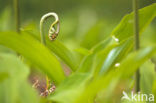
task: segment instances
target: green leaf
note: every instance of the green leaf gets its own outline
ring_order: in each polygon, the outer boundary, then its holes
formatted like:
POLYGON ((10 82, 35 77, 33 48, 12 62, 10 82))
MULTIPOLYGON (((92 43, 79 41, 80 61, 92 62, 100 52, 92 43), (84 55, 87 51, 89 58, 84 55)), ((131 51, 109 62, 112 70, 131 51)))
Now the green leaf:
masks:
POLYGON ((134 39, 130 39, 128 40, 127 40, 121 43, 116 47, 111 50, 108 54, 104 52, 105 53, 101 53, 99 58, 102 58, 102 61, 100 61, 100 64, 97 64, 101 66, 99 67, 100 69, 100 75, 102 75, 109 69, 113 66, 116 64, 114 63, 119 63, 122 58, 129 53, 130 50, 132 50, 133 42, 132 40, 134 39), (107 57, 102 57, 106 55, 107 55, 107 57))
POLYGON ((80 48, 75 49, 75 51, 84 56, 85 56, 91 53, 92 52, 87 49, 82 47, 80 48))
POLYGON ((41 98, 37 97, 37 91, 36 91, 31 87, 33 86, 31 86, 26 82, 25 81, 21 83, 18 89, 19 95, 18 94, 19 98, 19 101, 21 101, 21 103, 39 103, 40 99, 41 98))
POLYGON ((29 68, 20 61, 19 58, 11 54, 0 53, 0 74, 5 72, 6 73, 8 74, 8 78, 7 78, 0 83, 0 101, 3 103, 16 103, 17 101, 21 103, 37 103, 39 102, 39 98, 37 98, 37 95, 35 91, 33 91, 29 84, 28 85, 27 80, 29 72, 29 68), (25 91, 28 91, 24 94, 26 95, 22 95, 25 91))
POLYGON ((90 78, 90 75, 89 74, 81 73, 77 73, 73 74, 69 77, 64 80, 57 88, 54 94, 53 94, 49 97, 49 101, 50 100, 62 103, 74 103, 74 101, 77 97, 81 95, 82 92, 85 87, 85 86, 90 78))
POLYGON ((25 33, 22 34, 22 35, 12 32, 0 32, 0 44, 1 44, 10 48, 16 51, 26 58, 26 59, 30 61, 44 72, 50 76, 48 77, 50 77, 56 81, 56 83, 59 83, 65 78, 64 73, 60 65, 60 64, 54 55, 46 48, 40 43, 34 39, 34 38, 29 35, 25 33))
POLYGON ((29 69, 25 66, 27 65, 22 64, 20 60, 14 55, 5 53, 0 53, 0 73, 7 73, 8 77, 11 78, 20 78, 18 79, 26 78, 28 76, 29 72, 29 69))
POLYGON ((113 44, 114 43, 112 38, 110 37, 106 39, 99 43, 93 47, 92 47, 91 51, 94 53, 96 53, 102 50, 110 44, 113 44))
POLYGON ((142 65, 140 71, 141 78, 140 79, 140 84, 141 88, 140 86, 142 92, 146 94, 151 94, 152 92, 152 88, 154 80, 155 79, 156 79, 155 77, 156 73, 154 67, 155 67, 153 63, 150 61, 146 61, 148 62, 144 62, 146 63, 142 65))
POLYGON ((82 73, 92 72, 92 71, 94 67, 95 58, 95 54, 88 54, 90 55, 86 56, 85 57, 82 61, 78 69, 78 72, 84 72, 82 73))
MULTIPOLYGON (((116 47, 121 46, 118 44, 110 44, 102 50, 97 53, 95 63, 95 70, 94 74, 96 74, 93 76, 99 76, 102 67, 105 63, 106 59, 108 59, 108 58, 110 54, 116 47)), ((115 59, 113 59, 113 58, 116 58, 114 57, 113 56, 112 60, 111 59, 107 61, 112 61, 110 62, 106 62, 110 65, 106 65, 107 68, 103 68, 105 69, 102 74, 102 71, 101 74, 102 75, 106 72, 104 71, 108 71, 106 70, 111 68, 110 67, 114 64, 112 63, 113 62, 115 61, 113 60, 117 60, 115 59)))
MULTIPOLYGON (((67 48, 64 44, 57 40, 53 41, 50 41, 49 38, 46 38, 46 46, 57 56, 65 63, 71 68, 71 70, 75 71, 76 69, 77 60, 76 60, 75 56, 74 56, 72 51, 67 48)), ((28 34, 33 36, 35 38, 40 41, 40 40, 39 37, 40 39, 39 35, 37 35, 33 33, 31 32, 33 31, 25 31, 25 30, 22 32, 27 32, 28 34)))
POLYGON ((94 98, 99 91, 105 89, 113 83, 113 87, 115 87, 115 86, 121 79, 125 79, 128 78, 133 75, 140 65, 141 65, 155 54, 153 53, 156 53, 156 47, 150 47, 143 49, 137 52, 134 52, 129 55, 123 60, 122 60, 121 64, 117 69, 116 67, 116 71, 112 70, 105 75, 100 77, 95 78, 88 86, 79 98, 73 103, 87 103, 88 101, 93 102, 94 100, 94 98))
POLYGON ((58 40, 52 41, 51 42, 48 38, 47 43, 47 47, 54 53, 65 63, 74 71, 76 70, 76 65, 77 67, 76 63, 77 65, 77 61, 75 57, 71 51, 63 44, 59 41, 58 40))
POLYGON ((111 46, 112 41, 111 43, 112 39, 110 38, 107 39, 101 42, 95 46, 91 49, 89 54, 84 57, 81 62, 79 67, 78 68, 78 72, 89 72, 93 70, 94 70, 95 58, 96 54, 105 48, 107 48, 110 44, 111 46))
MULTIPOLYGON (((133 36, 134 32, 133 34, 133 13, 126 15, 119 24, 113 31, 111 34, 113 37, 114 38, 119 39, 117 40, 121 41, 133 36)), ((156 5, 154 2, 152 5, 145 7, 139 10, 139 30, 141 34, 145 29, 151 22, 155 17, 156 15, 156 5)))
POLYGON ((16 56, 16 53, 10 49, 4 46, 0 45, 0 52, 9 53, 15 54, 16 56))

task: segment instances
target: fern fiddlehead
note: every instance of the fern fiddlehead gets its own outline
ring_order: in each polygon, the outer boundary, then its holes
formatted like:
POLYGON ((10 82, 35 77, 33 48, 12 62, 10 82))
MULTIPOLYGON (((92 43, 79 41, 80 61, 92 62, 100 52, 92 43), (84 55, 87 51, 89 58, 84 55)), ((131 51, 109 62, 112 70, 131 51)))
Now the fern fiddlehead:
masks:
POLYGON ((60 29, 60 25, 58 15, 56 13, 52 12, 51 12, 49 13, 48 13, 42 16, 41 20, 40 21, 40 28, 41 42, 45 45, 46 45, 45 34, 44 36, 43 29, 43 25, 46 19, 48 19, 50 17, 54 17, 55 19, 55 21, 51 24, 48 34, 49 39, 53 41, 54 40, 55 40, 58 35, 60 29), (57 25, 56 27, 54 26, 57 25))

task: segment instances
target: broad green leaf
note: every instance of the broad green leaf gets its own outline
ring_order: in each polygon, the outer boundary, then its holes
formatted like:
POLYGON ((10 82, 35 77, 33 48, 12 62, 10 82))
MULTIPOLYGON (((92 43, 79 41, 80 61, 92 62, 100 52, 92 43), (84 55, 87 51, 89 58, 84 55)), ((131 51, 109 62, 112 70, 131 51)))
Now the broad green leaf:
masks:
MULTIPOLYGON (((53 41, 50 41, 49 38, 46 38, 46 46, 57 56, 65 63, 71 68, 71 70, 75 71, 76 69, 76 65, 77 61, 71 50, 68 49, 64 44, 57 40, 53 41)), ((33 31, 28 31, 24 30, 24 32, 26 32, 30 35, 31 35, 35 38, 40 41, 39 36, 38 36, 33 33, 31 32, 33 31)))
POLYGON ((89 72, 93 70, 94 66, 93 64, 96 62, 95 59, 96 54, 111 44, 112 42, 111 43, 112 39, 110 38, 107 39, 102 42, 101 42, 95 46, 91 49, 89 54, 85 56, 81 62, 79 67, 78 68, 78 72, 89 72))
MULTIPOLYGON (((119 41, 123 41, 132 36, 133 32, 133 24, 129 22, 132 21, 133 21, 133 15, 132 13, 128 15, 124 17, 124 18, 119 25, 115 29, 112 33, 112 39, 113 39, 117 42, 119 41)), ((109 54, 107 59, 106 57, 106 61, 103 61, 103 63, 101 71, 102 73, 112 66, 115 61, 118 62, 115 60, 121 61, 118 59, 120 59, 125 56, 127 52, 131 50, 133 45, 133 41, 131 39, 131 45, 130 43, 128 47, 128 45, 124 48, 123 49, 119 48, 114 48, 109 54), (113 58, 115 59, 112 59, 113 58)), ((140 10, 140 14, 143 14, 141 15, 140 16, 140 17, 142 21, 141 31, 143 31, 145 28, 151 21, 154 17, 152 16, 156 13, 153 14, 154 11, 151 11, 155 8, 156 4, 154 4, 148 7, 146 7, 140 10), (149 17, 145 19, 144 13, 147 13, 149 17), (147 11, 149 10, 150 12, 147 11), (147 12, 144 12, 145 11, 147 12), (150 18, 152 19, 149 19, 150 18)), ((108 38, 108 43, 111 42, 111 40, 110 42, 108 38)), ((96 46, 99 48, 100 48, 100 46, 96 46)), ((97 49, 94 46, 95 50, 97 49)), ((119 42, 121 43, 123 42, 119 42)))
POLYGON ((0 45, 0 52, 9 53, 15 54, 16 56, 16 53, 10 49, 4 46, 0 45))
POLYGON ((82 47, 80 48, 75 49, 75 51, 82 55, 86 56, 87 55, 91 53, 91 51, 85 48, 82 47))
POLYGON ((29 73, 29 71, 28 67, 21 62, 18 58, 19 57, 17 57, 14 55, 7 53, 0 53, 0 73, 7 73, 9 79, 10 78, 17 78, 22 79, 27 77, 29 73))
POLYGON ((37 98, 37 95, 35 91, 33 91, 29 84, 28 85, 27 80, 29 72, 29 68, 20 61, 19 58, 11 54, 0 53, 0 73, 4 73, 4 72, 8 74, 8 78, 7 78, 0 83, 0 102, 3 103, 16 103, 17 101, 21 103, 37 103, 39 102, 39 98, 37 98), (23 92, 27 91, 26 93, 23 92), (22 94, 24 93, 24 95, 22 94), (22 96, 24 97, 21 97, 22 96))
POLYGON ((127 40, 121 43, 116 47, 111 50, 108 54, 105 54, 105 52, 101 54, 101 58, 105 60, 102 60, 102 63, 98 64, 101 65, 100 73, 101 75, 105 73, 108 69, 115 65, 115 63, 119 63, 122 58, 126 55, 128 54, 126 53, 130 53, 129 52, 132 48, 133 44, 133 40, 132 42, 133 39, 128 39, 130 40, 127 40), (102 57, 106 55, 107 55, 107 57, 102 57))
MULTIPOLYGON (((133 36, 134 32, 133 34, 133 13, 126 15, 119 24, 113 31, 111 34, 113 37, 120 41, 121 41, 133 36)), ((155 17, 156 15, 156 5, 154 2, 152 5, 145 7, 139 10, 139 30, 141 34, 145 29, 151 22, 155 17)))
MULTIPOLYGON (((110 54, 112 50, 119 46, 119 44, 110 44, 102 50, 98 52, 96 56, 95 65, 94 76, 98 76, 100 73, 102 67, 105 62, 106 59, 109 59, 107 58, 109 54, 110 54)), ((109 70, 111 68, 108 66, 112 66, 114 64, 109 63, 107 64, 111 64, 106 67, 108 67, 109 70)), ((103 71, 103 73, 101 71, 101 74, 103 74, 106 72, 103 71)), ((112 59, 112 61, 115 60, 117 59, 112 59)), ((107 71, 106 69, 105 71, 107 71)), ((110 60, 111 62, 111 59, 110 60)))
POLYGON ((145 93, 146 94, 151 94, 152 93, 152 89, 153 83, 156 78, 155 79, 156 73, 154 69, 155 66, 154 65, 151 61, 146 61, 148 62, 144 62, 146 63, 142 65, 140 71, 141 78, 140 79, 140 84, 141 92, 145 93))
POLYGON ((78 69, 78 72, 82 72, 87 73, 88 72, 92 72, 93 68, 94 68, 95 60, 95 54, 88 54, 90 55, 86 56, 85 57, 82 61, 78 69))
POLYGON ((47 40, 47 47, 54 53, 65 63, 71 68, 71 70, 75 71, 76 69, 76 65, 77 67, 76 63, 78 63, 75 61, 77 61, 75 57, 71 51, 63 44, 59 41, 57 40, 53 41, 47 40))
POLYGON ((26 82, 25 81, 21 83, 18 89, 19 95, 18 94, 19 98, 19 101, 21 101, 21 103, 39 103, 40 99, 38 98, 37 97, 37 91, 34 90, 31 85, 30 85, 26 82))
POLYGON ((125 76, 126 77, 130 77, 136 70, 136 68, 141 66, 145 61, 149 60, 152 56, 156 54, 156 48, 155 46, 153 47, 149 47, 142 49, 137 52, 131 53, 126 59, 122 60, 124 62, 122 62, 120 67, 122 72, 120 73, 124 79, 125 76))
POLYGON ((123 60, 122 60, 121 64, 117 69, 116 67, 116 71, 112 70, 110 72, 103 76, 95 78, 88 86, 80 97, 80 98, 77 99, 75 103, 88 103, 86 102, 90 101, 90 103, 93 103, 94 99, 94 98, 99 91, 103 89, 106 89, 113 81, 114 83, 114 85, 118 83, 119 81, 119 80, 128 78, 133 75, 140 65, 141 65, 150 58, 156 53, 156 47, 149 47, 144 49, 143 49, 137 52, 132 53, 129 55, 123 60))
POLYGON ((50 76, 56 83, 60 83, 65 77, 62 69, 59 62, 58 61, 54 55, 46 48, 40 43, 34 39, 34 38, 29 35, 25 33, 22 34, 22 35, 12 32, 0 32, 0 44, 8 47, 16 51, 26 58, 26 59, 30 61, 44 72, 50 76))
POLYGON ((81 95, 82 91, 84 90, 85 86, 90 78, 90 75, 89 74, 79 73, 75 73, 77 74, 73 74, 69 77, 64 80, 57 88, 54 94, 53 94, 49 97, 49 101, 50 100, 62 103, 74 103, 74 100, 81 95))

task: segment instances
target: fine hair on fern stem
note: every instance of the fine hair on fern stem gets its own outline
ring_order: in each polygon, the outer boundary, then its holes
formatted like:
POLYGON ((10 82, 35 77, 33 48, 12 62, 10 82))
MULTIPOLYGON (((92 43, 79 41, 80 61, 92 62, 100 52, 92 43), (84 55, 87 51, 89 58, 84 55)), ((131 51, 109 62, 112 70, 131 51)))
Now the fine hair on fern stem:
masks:
POLYGON ((46 45, 45 34, 44 36, 43 29, 43 25, 46 20, 51 17, 54 17, 55 19, 55 20, 51 25, 49 29, 48 35, 49 39, 53 41, 54 40, 55 40, 58 35, 60 29, 60 25, 58 15, 56 13, 52 12, 51 12, 49 13, 48 13, 42 16, 41 20, 40 21, 40 30, 41 40, 42 44, 46 45), (55 26, 55 25, 57 25, 56 29, 55 26))
MULTIPOLYGON (((55 19, 55 20, 51 25, 49 29, 48 35, 49 39, 53 41, 54 40, 55 40, 58 35, 60 28, 59 19, 57 14, 53 12, 49 12, 51 13, 48 13, 42 16, 42 17, 40 21, 40 28, 41 42, 43 45, 46 45, 46 40, 45 36, 43 32, 43 25, 46 20, 51 17, 54 17, 55 19), (56 29, 55 26, 55 25, 57 25, 56 29)), ((47 88, 46 89, 50 88, 49 87, 49 80, 48 76, 46 76, 47 88)))

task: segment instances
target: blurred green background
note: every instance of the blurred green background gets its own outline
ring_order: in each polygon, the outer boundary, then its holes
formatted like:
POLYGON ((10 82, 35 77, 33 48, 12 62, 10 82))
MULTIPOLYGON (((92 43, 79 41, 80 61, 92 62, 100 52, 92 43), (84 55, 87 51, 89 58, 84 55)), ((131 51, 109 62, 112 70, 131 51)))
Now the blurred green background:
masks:
MULTIPOLYGON (((101 41, 105 39, 110 35, 112 31, 119 23, 123 17, 125 15, 131 12, 132 12, 132 0, 19 0, 20 6, 20 11, 21 31, 26 31, 39 35, 39 26, 40 18, 45 14, 49 12, 55 12, 59 15, 61 28, 60 32, 58 37, 59 41, 63 42, 65 46, 72 50, 79 51, 73 53, 77 53, 78 61, 81 61, 86 52, 88 53, 90 52, 86 49, 89 49, 101 41)), ((0 31, 16 31, 15 28, 15 22, 13 4, 13 0, 0 0, 0 31)), ((148 27, 140 38, 141 44, 142 47, 146 47, 155 44, 156 38, 156 21, 154 20, 148 27)), ((142 8, 146 6, 156 2, 155 0, 139 0, 139 7, 142 8)), ((45 31, 43 32, 47 33, 49 28, 48 28, 51 22, 52 24, 53 20, 54 19, 49 19, 46 24, 45 31)), ((4 51, 3 46, 0 45, 0 50, 4 51)), ((81 63, 76 63, 79 64, 81 63)))
MULTIPOLYGON (((132 10, 132 0, 19 0, 20 4, 20 14, 21 28, 28 29, 28 30, 32 29, 37 31, 39 34, 39 21, 42 16, 46 13, 51 12, 55 12, 59 15, 61 23, 61 29, 60 34, 58 38, 68 46, 70 46, 70 48, 73 48, 81 46, 86 48, 89 49, 94 45, 102 40, 108 36, 115 27, 120 21, 124 15, 131 12, 132 10)), ((15 30, 15 25, 13 5, 13 0, 0 0, 0 17, 3 18, 0 22, 1 26, 1 31, 10 30, 15 30)), ((140 8, 151 4, 155 2, 156 2, 155 0, 140 0, 140 8)), ((153 26, 152 26, 148 28, 148 34, 150 31, 150 35, 145 35, 146 39, 148 37, 152 38, 155 32, 152 28, 153 26)), ((52 21, 49 20, 49 24, 47 23, 49 26, 52 21)), ((45 31, 47 32, 48 28, 45 31)), ((146 44, 146 40, 144 44, 146 44)), ((153 24, 154 25, 154 21, 153 24)))

